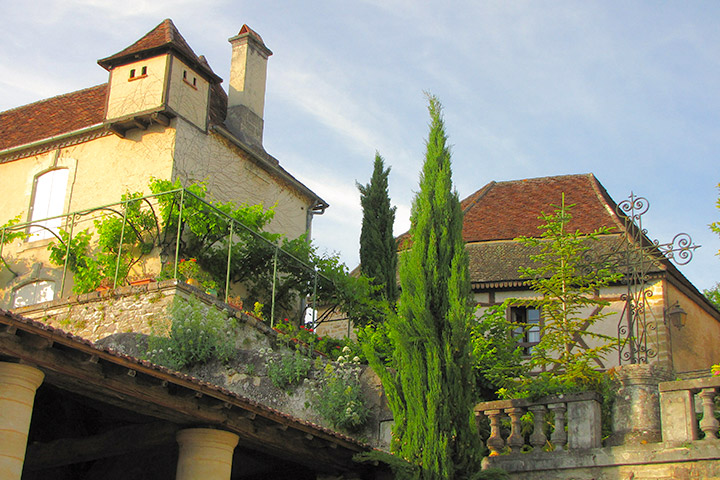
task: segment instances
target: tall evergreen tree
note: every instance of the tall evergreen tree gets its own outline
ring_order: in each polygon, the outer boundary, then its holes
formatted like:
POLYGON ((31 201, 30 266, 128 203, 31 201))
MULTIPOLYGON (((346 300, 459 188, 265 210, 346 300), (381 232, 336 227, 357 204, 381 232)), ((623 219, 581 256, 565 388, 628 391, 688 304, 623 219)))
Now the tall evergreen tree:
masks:
POLYGON ((392 349, 392 369, 385 369, 369 347, 369 358, 373 367, 381 377, 394 417, 392 452, 418 466, 418 478, 429 479, 463 478, 465 473, 477 471, 478 438, 472 414, 473 398, 473 377, 470 354, 469 320, 471 316, 468 260, 462 237, 462 213, 457 193, 452 189, 450 156, 440 102, 433 96, 429 96, 429 109, 431 120, 425 163, 421 174, 420 189, 413 202, 411 217, 411 248, 400 255, 400 276, 401 290, 397 315, 391 315, 387 323, 388 336, 392 349))
POLYGON ((377 292, 379 297, 383 298, 392 304, 397 300, 398 289, 396 281, 397 261, 397 251, 393 234, 393 230, 396 208, 391 206, 388 190, 388 179, 390 168, 385 169, 384 159, 376 152, 373 172, 370 182, 366 185, 357 184, 361 197, 361 203, 363 210, 363 217, 360 241, 360 258, 362 274, 373 279, 373 284, 382 287, 377 292))

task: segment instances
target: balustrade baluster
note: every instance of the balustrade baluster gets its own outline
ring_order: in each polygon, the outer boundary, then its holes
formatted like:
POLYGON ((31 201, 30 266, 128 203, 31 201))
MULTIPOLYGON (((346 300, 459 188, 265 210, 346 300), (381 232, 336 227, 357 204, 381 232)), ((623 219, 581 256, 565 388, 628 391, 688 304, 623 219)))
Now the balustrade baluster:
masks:
POLYGON ((512 452, 520 452, 525 443, 524 438, 521 433, 521 418, 524 413, 524 409, 517 407, 505 409, 511 421, 511 432, 506 442, 512 452))
POLYGON ((551 436, 551 441, 556 450, 564 450, 567 440, 567 433, 565 430, 565 421, 566 405, 563 403, 556 403, 554 404, 549 404, 548 407, 554 414, 554 429, 551 436))
POLYGON ((717 434, 720 424, 714 415, 714 406, 715 388, 703 388, 701 392, 697 395, 702 399, 703 417, 700 423, 700 428, 705 434, 705 440, 713 439, 717 439, 717 434))
POLYGON ((528 408, 534 415, 534 430, 530 437, 530 442, 537 451, 547 444, 547 438, 544 432, 545 415, 547 411, 546 405, 535 405, 528 408))
POLYGON ((504 448, 505 444, 500 432, 500 423, 502 415, 502 410, 488 410, 483 413, 489 418, 490 424, 490 435, 486 443, 487 446, 490 452, 490 456, 497 456, 502 449, 504 448))

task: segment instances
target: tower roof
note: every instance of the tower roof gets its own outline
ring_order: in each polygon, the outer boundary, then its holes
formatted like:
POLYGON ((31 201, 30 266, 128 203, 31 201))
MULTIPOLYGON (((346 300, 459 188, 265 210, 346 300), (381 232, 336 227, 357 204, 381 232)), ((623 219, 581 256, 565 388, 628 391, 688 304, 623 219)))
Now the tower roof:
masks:
POLYGON ((222 79, 214 73, 205 59, 197 56, 175 26, 171 19, 166 19, 137 41, 123 50, 111 56, 98 60, 98 64, 107 70, 111 70, 115 66, 125 64, 143 58, 147 58, 171 51, 202 73, 212 82, 221 83, 222 79))

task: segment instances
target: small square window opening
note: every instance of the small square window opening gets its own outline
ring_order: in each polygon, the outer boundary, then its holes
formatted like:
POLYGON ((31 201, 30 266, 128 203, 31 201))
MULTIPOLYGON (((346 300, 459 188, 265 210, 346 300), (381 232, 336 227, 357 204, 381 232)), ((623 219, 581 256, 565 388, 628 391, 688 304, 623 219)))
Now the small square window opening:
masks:
POLYGON ((526 357, 532 355, 534 347, 540 342, 541 318, 539 309, 527 307, 511 307, 510 312, 510 321, 518 326, 514 329, 514 334, 518 341, 518 345, 523 349, 523 353, 526 357))

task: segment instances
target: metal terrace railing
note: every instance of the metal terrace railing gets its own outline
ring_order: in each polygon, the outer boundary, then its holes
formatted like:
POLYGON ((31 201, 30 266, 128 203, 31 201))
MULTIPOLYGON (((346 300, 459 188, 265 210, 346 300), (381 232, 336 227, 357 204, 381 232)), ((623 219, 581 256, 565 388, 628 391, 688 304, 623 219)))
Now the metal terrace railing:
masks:
POLYGON ((10 222, 0 229, 0 270, 7 268, 14 275, 29 271, 42 255, 33 247, 48 247, 50 262, 62 271, 59 275, 60 288, 56 297, 65 297, 71 273, 76 287, 93 288, 99 283, 113 289, 130 281, 133 275, 155 276, 164 279, 175 278, 192 284, 189 274, 202 275, 208 284, 215 287, 227 303, 232 291, 243 292, 247 299, 270 304, 270 322, 272 326, 279 313, 287 314, 289 303, 311 307, 314 322, 318 293, 331 291, 335 288, 331 279, 321 274, 314 265, 311 247, 301 239, 283 242, 282 236, 261 231, 263 216, 258 206, 245 211, 233 210, 226 204, 212 205, 189 189, 181 188, 144 196, 127 195, 119 202, 29 222, 10 222))

